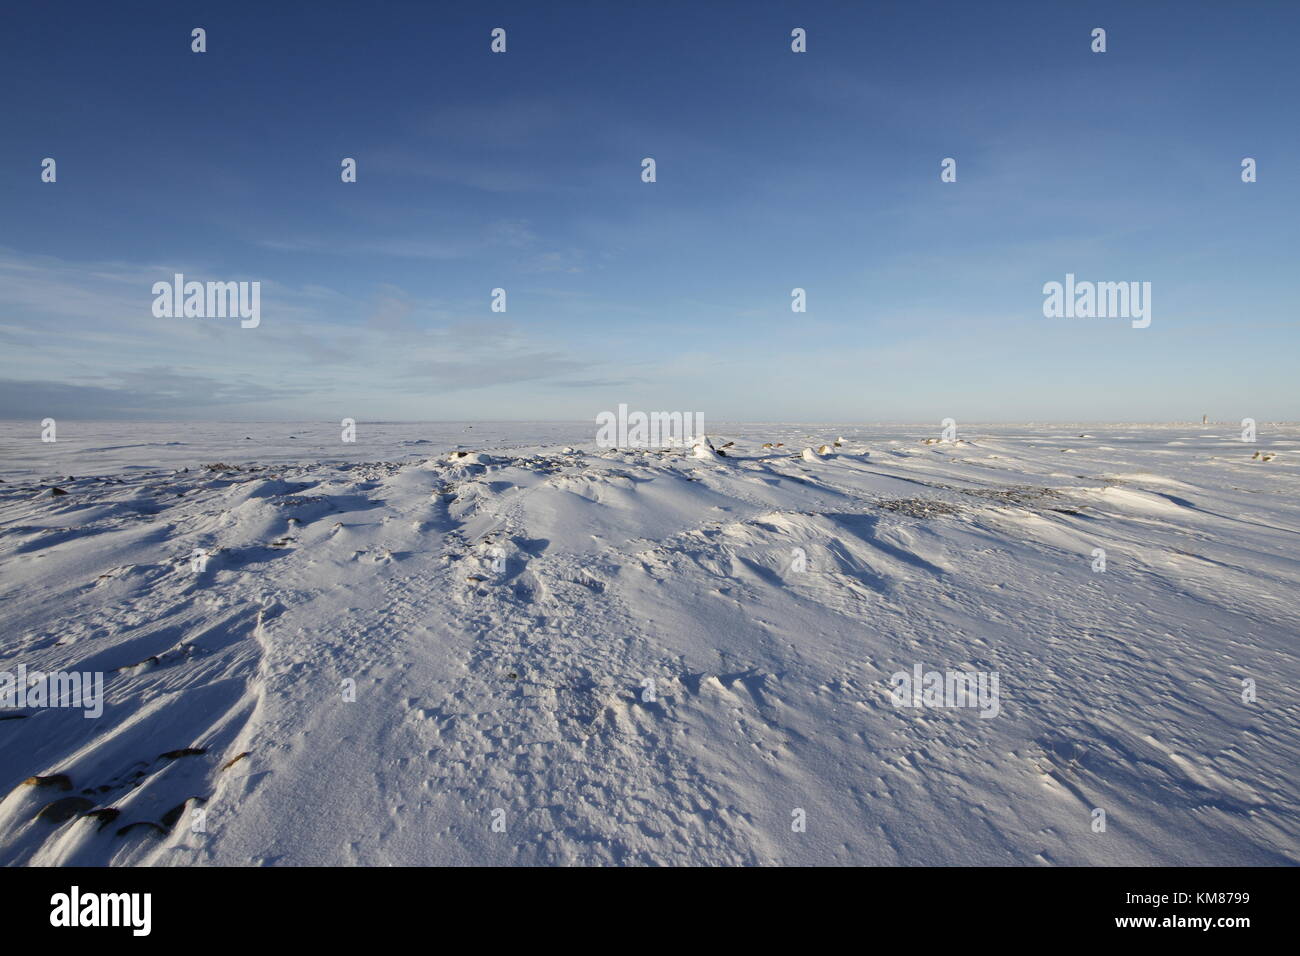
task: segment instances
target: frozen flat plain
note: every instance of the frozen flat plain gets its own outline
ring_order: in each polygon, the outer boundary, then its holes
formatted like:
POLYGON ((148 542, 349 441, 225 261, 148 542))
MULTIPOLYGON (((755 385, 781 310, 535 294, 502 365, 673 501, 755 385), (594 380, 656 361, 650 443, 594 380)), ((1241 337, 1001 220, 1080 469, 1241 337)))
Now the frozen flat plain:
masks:
POLYGON ((1294 864, 1300 861, 1300 627, 1300 426, 1260 424, 1257 444, 1242 443, 1238 425, 963 425, 958 443, 926 444, 938 426, 715 425, 709 430, 728 457, 595 448, 592 424, 366 424, 344 445, 337 425, 60 423, 57 444, 42 444, 36 423, 0 423, 0 670, 103 672, 107 704, 97 720, 68 707, 0 709, 0 864, 1294 864), (998 674, 1001 694, 994 718, 968 708, 895 707, 890 675, 922 668, 998 674), (799 454, 842 436, 846 442, 823 459, 799 454))

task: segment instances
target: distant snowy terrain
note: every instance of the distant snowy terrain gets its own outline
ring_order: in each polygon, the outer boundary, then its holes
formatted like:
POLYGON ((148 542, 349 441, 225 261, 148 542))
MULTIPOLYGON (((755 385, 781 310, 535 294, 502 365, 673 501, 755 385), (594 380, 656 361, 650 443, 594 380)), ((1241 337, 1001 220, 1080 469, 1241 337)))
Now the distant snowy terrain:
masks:
POLYGON ((0 670, 103 672, 107 702, 102 717, 42 706, 0 710, 0 864, 1300 864, 1300 624, 1300 426, 1260 424, 1257 444, 1242 443, 1237 426, 963 426, 958 443, 937 443, 939 426, 716 425, 709 432, 727 457, 595 448, 590 424, 366 425, 345 445, 336 426, 59 424, 59 442, 42 444, 36 423, 0 424, 0 670), (894 706, 891 674, 922 669, 998 674, 1000 711, 894 706))

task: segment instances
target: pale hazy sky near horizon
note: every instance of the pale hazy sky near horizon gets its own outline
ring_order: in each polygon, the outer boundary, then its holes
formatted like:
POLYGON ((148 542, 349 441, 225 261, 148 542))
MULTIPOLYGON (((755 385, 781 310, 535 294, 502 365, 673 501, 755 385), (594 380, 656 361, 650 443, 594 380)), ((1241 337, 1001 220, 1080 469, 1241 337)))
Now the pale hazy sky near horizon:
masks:
POLYGON ((710 421, 1171 421, 1300 420, 1294 365, 1300 340, 1294 283, 1300 226, 1299 5, 1292 3, 920 3, 477 3, 268 4, 56 3, 15 7, 0 38, 0 87, 6 91, 0 191, 0 417, 177 420, 585 420, 614 407, 700 412, 710 421), (233 319, 155 318, 151 286, 179 272, 194 280, 261 282, 261 325, 245 330, 233 319), (1152 322, 1044 318, 1042 285, 1070 273, 1082 280, 1151 282, 1152 322), (357 158, 358 183, 340 182, 341 158, 357 158), (489 52, 491 28, 507 29, 507 53, 489 52), (1258 183, 1241 182, 1242 157, 1258 160, 1258 183), (807 29, 808 53, 790 52, 792 28, 807 29), (790 312, 792 288, 807 289, 808 313, 790 312), (190 30, 206 28, 208 52, 191 53, 190 30), (957 183, 939 182, 944 157, 958 160, 957 183), (490 311, 492 288, 507 289, 508 313, 490 311), (1107 53, 1090 52, 1092 28, 1107 29, 1107 53), (42 158, 57 159, 57 183, 40 182, 42 158), (657 183, 640 181, 644 156, 657 160, 657 183))

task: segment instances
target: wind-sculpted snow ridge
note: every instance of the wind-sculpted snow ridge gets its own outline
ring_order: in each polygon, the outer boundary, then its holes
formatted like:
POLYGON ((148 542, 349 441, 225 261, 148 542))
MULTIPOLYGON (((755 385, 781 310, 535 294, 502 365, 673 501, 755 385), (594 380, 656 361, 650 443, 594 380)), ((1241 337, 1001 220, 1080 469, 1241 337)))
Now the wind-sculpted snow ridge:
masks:
POLYGON ((709 430, 715 450, 601 450, 572 431, 459 425, 428 441, 417 426, 392 427, 383 444, 333 450, 319 431, 301 453, 263 426, 228 426, 220 443, 154 426, 77 451, 27 448, 6 425, 7 469, 0 487, 1 671, 103 673, 103 716, 41 705, 0 709, 0 862, 7 864, 1294 864, 1300 861, 1297 593, 1300 589, 1300 428, 1269 426, 1251 446, 1226 427, 987 427, 939 443, 921 429, 754 425, 709 430), (997 700, 987 707, 899 706, 893 675, 933 671, 996 675, 997 700))

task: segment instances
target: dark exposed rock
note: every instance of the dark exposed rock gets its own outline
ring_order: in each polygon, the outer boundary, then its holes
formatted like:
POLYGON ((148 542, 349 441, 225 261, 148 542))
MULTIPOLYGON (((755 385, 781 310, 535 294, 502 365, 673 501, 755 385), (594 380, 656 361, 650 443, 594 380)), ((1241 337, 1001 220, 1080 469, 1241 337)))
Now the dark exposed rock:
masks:
POLYGON ((160 754, 158 759, 177 759, 183 757, 202 755, 206 753, 206 748, 181 748, 183 749, 173 750, 160 754))
POLYGON ((241 752, 222 766, 221 770, 228 770, 241 760, 250 755, 250 752, 241 752))
POLYGON ((102 830, 120 816, 121 811, 115 808, 102 808, 100 809, 91 810, 85 814, 85 817, 100 820, 98 829, 102 830))
POLYGON ((21 783, 28 786, 48 787, 52 786, 64 791, 72 789, 72 784, 70 778, 64 774, 56 774, 47 776, 30 776, 21 783))
POLYGON ((175 826, 182 816, 191 800, 201 804, 206 803, 208 799, 196 796, 187 799, 165 813, 161 819, 162 825, 169 829, 175 826))
POLYGON ((45 821, 54 824, 62 824, 78 814, 94 808, 94 802, 84 797, 78 796, 71 796, 58 799, 44 806, 36 815, 36 819, 45 821))

